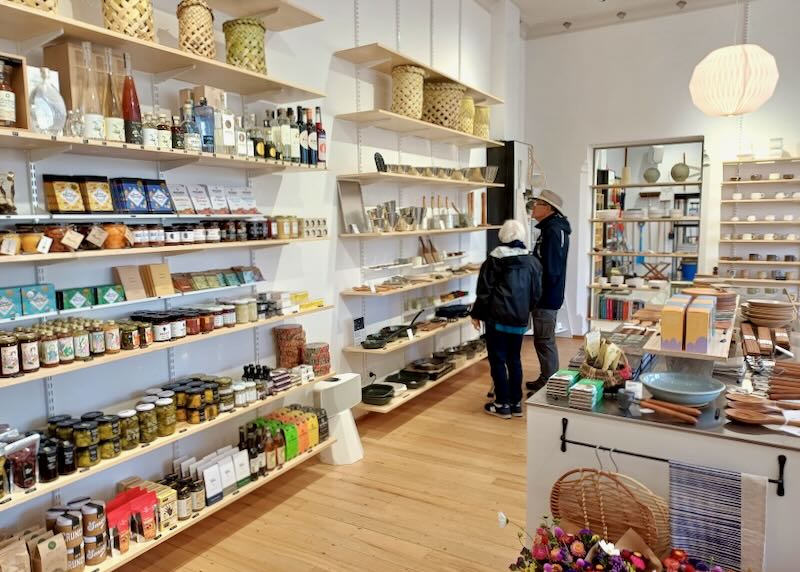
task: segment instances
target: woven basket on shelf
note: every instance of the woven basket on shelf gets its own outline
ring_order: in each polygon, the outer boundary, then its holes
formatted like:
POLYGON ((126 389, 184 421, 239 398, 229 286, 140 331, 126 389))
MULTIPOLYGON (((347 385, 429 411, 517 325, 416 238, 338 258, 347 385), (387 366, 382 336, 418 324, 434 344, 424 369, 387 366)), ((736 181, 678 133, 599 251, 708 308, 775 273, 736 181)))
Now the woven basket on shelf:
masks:
POLYGON ((460 84, 449 82, 432 82, 424 83, 423 111, 422 120, 449 128, 457 128, 461 100, 466 88, 460 84))
POLYGON ((552 487, 550 499, 550 509, 553 517, 583 528, 589 528, 603 538, 617 540, 630 528, 635 530, 656 554, 661 554, 670 546, 669 510, 666 500, 656 495, 641 483, 626 475, 579 467, 561 476, 552 487))
POLYGON ((10 0, 13 2, 25 5, 31 7, 39 9, 45 11, 56 11, 58 4, 58 0, 10 0))
POLYGON ((423 108, 423 88, 425 69, 410 65, 402 65, 393 67, 392 74, 392 100, 391 111, 395 113, 416 119, 421 119, 423 108))
POLYGON ((266 59, 264 46, 265 40, 265 27, 261 20, 252 18, 242 18, 228 21, 222 25, 226 40, 226 59, 229 64, 258 73, 266 74, 266 59))
POLYGON ((462 132, 472 134, 474 130, 475 107, 474 100, 471 96, 464 96, 461 101, 460 106, 458 124, 457 129, 462 132))
POLYGON ((624 353, 621 355, 620 368, 614 371, 608 370, 600 370, 590 366, 586 361, 578 368, 582 379, 592 379, 603 380, 605 389, 610 389, 624 385, 627 378, 622 375, 626 372, 630 374, 630 368, 628 360, 624 353))
POLYGON ((152 0, 103 0, 103 6, 104 24, 107 29, 132 37, 155 42, 155 29, 152 0))
POLYGON ((490 128, 490 116, 489 107, 484 105, 478 105, 475 109, 474 125, 473 134, 478 137, 481 137, 485 139, 489 139, 490 128))
POLYGON ((213 12, 205 0, 182 0, 177 7, 177 15, 179 23, 179 43, 182 50, 212 59, 216 58, 216 48, 214 37, 213 23, 214 19, 213 12))

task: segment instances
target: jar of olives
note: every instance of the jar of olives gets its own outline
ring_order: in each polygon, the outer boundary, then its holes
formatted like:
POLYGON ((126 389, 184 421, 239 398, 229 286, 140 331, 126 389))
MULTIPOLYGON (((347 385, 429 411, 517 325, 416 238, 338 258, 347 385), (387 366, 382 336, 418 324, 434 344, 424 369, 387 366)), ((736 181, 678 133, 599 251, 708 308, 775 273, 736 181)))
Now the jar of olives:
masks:
POLYGON ((130 450, 135 448, 140 444, 139 423, 136 410, 125 410, 118 413, 120 421, 120 432, 121 448, 124 450, 130 450))
POLYGON ((95 444, 88 447, 79 447, 75 449, 75 453, 76 463, 79 468, 87 468, 96 465, 100 460, 98 445, 95 444))
POLYGON ((120 426, 120 418, 116 415, 106 415, 97 419, 98 427, 98 433, 100 441, 106 441, 119 438, 121 429, 120 426))
POLYGON ((105 440, 100 442, 99 447, 100 455, 101 459, 113 459, 121 454, 121 438, 113 438, 115 439, 105 440))
POLYGON ((158 437, 158 427, 155 406, 151 403, 138 404, 136 408, 139 426, 140 443, 151 443, 158 437))
POLYGON ((99 444, 98 423, 94 421, 83 421, 73 426, 73 441, 78 448, 87 448, 99 444))
POLYGON ((74 426, 80 422, 74 419, 66 419, 66 420, 58 422, 56 426, 56 436, 59 440, 66 441, 73 441, 73 430, 74 426))
POLYGON ((176 414, 174 401, 170 398, 160 398, 156 403, 157 429, 158 436, 164 437, 174 434, 176 427, 176 414))

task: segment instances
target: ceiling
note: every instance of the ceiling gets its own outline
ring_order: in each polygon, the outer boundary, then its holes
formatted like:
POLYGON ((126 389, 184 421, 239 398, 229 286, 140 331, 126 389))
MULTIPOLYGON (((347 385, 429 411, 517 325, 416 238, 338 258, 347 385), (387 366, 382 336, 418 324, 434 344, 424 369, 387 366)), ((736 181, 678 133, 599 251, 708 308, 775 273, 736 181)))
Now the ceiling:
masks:
POLYGON ((685 0, 685 4, 682 8, 678 6, 678 0, 514 0, 520 8, 523 26, 522 35, 528 39, 610 25, 621 22, 618 13, 625 12, 624 21, 639 20, 664 16, 722 5, 734 3, 738 0, 685 0), (565 27, 565 22, 569 22, 569 27, 565 27))

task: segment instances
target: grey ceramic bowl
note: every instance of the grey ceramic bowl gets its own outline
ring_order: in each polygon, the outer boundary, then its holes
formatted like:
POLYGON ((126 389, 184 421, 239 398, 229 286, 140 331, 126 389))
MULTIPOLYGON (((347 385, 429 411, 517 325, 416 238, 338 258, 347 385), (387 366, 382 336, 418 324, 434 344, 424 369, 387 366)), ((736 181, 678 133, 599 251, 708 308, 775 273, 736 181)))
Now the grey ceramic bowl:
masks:
POLYGON ((715 400, 726 388, 725 384, 712 378, 688 374, 663 372, 641 374, 640 380, 643 384, 653 395, 657 399, 669 402, 694 406, 705 405, 715 400))

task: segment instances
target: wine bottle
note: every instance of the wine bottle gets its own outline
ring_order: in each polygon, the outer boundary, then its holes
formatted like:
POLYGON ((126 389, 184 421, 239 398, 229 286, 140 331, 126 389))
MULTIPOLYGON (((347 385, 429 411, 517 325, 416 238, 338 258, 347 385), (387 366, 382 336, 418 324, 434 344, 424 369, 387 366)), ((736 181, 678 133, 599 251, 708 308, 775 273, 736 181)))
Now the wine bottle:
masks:
POLYGON ((140 106, 134 80, 132 76, 130 56, 127 52, 123 54, 125 70, 125 76, 123 88, 123 98, 122 107, 125 129, 125 141, 129 143, 141 145, 143 141, 140 106))
POLYGON ((113 78, 113 60, 112 51, 109 47, 105 51, 107 70, 107 77, 104 106, 105 124, 106 137, 108 141, 125 142, 125 125, 121 106, 116 91, 113 78))
POLYGON ((308 135, 308 164, 314 167, 317 163, 318 157, 318 146, 316 126, 313 121, 312 112, 312 108, 306 109, 307 115, 306 119, 308 135))
POLYGON ((322 125, 321 108, 316 106, 316 122, 317 144, 318 149, 317 158, 317 166, 323 168, 326 166, 327 158, 327 139, 326 132, 322 125))
POLYGON ((308 134, 306 125, 303 121, 304 114, 302 106, 297 106, 297 126, 299 131, 300 161, 301 164, 308 164, 308 134))
POLYGON ((291 161, 292 157, 292 139, 290 119, 288 114, 292 112, 290 108, 282 115, 282 118, 279 124, 281 133, 281 145, 280 149, 282 156, 285 161, 291 161))
POLYGON ((291 161, 295 163, 300 162, 300 135, 298 122, 294 119, 294 112, 291 108, 288 110, 289 116, 289 124, 291 135, 291 161))
POLYGON ((180 118, 177 114, 172 117, 171 135, 172 137, 172 149, 184 149, 184 140, 185 134, 182 127, 180 118))
POLYGON ((105 119, 99 97, 96 83, 96 79, 92 64, 92 56, 91 43, 87 41, 82 42, 84 62, 84 78, 81 102, 81 107, 84 117, 84 136, 88 139, 101 140, 105 140, 105 119))

